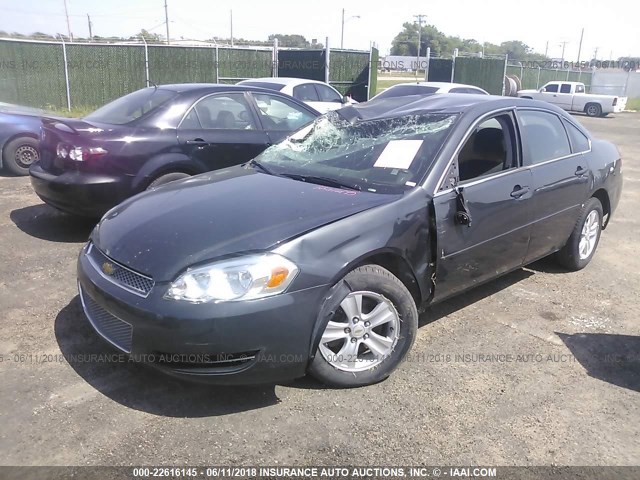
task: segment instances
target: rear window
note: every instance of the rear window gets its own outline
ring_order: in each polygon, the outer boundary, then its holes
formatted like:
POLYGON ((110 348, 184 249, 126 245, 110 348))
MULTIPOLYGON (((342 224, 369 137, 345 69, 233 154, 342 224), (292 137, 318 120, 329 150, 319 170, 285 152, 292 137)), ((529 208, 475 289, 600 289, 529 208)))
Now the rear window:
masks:
POLYGON ((239 83, 239 85, 255 87, 263 88, 273 90, 280 91, 284 88, 285 84, 270 82, 248 81, 244 81, 239 83))
POLYGON ((102 123, 120 125, 129 123, 151 112, 172 99, 177 96, 177 92, 159 88, 149 87, 132 93, 111 102, 102 107, 85 117, 86 120, 102 123))
POLYGON ((577 153, 586 152, 590 150, 589 139, 575 126, 569 122, 563 119, 565 125, 569 136, 572 148, 573 153, 577 153))
POLYGON ((415 85, 398 85, 389 88, 376 96, 377 99, 384 98, 388 98, 406 96, 412 95, 431 94, 438 92, 438 87, 425 86, 415 85))

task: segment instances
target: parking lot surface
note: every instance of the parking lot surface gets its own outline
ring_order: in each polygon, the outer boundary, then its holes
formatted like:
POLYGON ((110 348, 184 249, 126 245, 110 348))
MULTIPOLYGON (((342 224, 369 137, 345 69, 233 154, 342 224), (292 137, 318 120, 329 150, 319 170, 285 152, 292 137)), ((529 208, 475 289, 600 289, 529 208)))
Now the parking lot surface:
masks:
POLYGON ((638 307, 640 284, 640 114, 627 113, 605 118, 575 117, 595 135, 615 142, 623 154, 624 193, 617 211, 604 234, 593 262, 583 271, 566 274, 550 260, 540 261, 422 313, 418 337, 408 360, 386 381, 370 387, 347 390, 328 389, 308 378, 281 385, 253 387, 212 387, 179 382, 136 364, 104 362, 98 355, 112 353, 85 320, 77 294, 75 271, 77 254, 94 225, 59 213, 41 203, 32 190, 28 178, 0 177, 0 462, 5 465, 411 465, 551 465, 640 465, 640 318, 638 307))

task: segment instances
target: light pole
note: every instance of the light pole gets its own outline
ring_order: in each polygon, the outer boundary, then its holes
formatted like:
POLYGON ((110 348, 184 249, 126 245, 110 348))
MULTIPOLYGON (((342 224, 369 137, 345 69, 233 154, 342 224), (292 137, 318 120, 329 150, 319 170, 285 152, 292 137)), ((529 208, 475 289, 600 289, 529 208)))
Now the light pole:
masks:
MULTIPOLYGON (((341 33, 341 39, 340 48, 343 49, 344 47, 344 36, 345 16, 345 10, 343 7, 342 12, 341 33)), ((358 15, 352 15, 354 16, 350 16, 347 20, 354 18, 360 18, 360 16, 358 15)))

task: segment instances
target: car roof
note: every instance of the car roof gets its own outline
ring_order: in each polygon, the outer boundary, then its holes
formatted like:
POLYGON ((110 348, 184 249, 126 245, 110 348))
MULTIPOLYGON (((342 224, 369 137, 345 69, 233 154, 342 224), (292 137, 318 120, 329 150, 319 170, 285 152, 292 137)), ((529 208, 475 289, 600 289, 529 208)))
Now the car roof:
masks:
MULTIPOLYGON (((181 84, 167 84, 159 85, 157 88, 174 91, 178 93, 189 92, 194 92, 203 90, 210 91, 240 91, 255 90, 266 91, 268 90, 248 85, 232 85, 226 84, 204 83, 185 83, 181 84)), ((151 89, 156 87, 147 87, 151 89)))
POLYGON ((482 88, 474 85, 464 84, 459 83, 441 82, 430 82, 425 81, 421 82, 413 82, 401 83, 390 86, 388 89, 391 89, 395 87, 405 86, 409 85, 429 87, 449 90, 453 88, 472 88, 484 91, 482 88))
POLYGON ((242 85, 244 81, 245 82, 251 82, 272 83, 282 85, 296 85, 305 83, 326 84, 325 82, 314 80, 300 78, 288 77, 263 77, 261 78, 256 78, 244 80, 238 83, 242 85))
POLYGON ((562 109, 546 102, 528 99, 478 94, 455 94, 444 93, 436 95, 428 94, 374 99, 368 102, 345 107, 338 111, 344 118, 366 120, 392 118, 407 115, 415 115, 433 113, 455 114, 469 112, 473 110, 480 114, 504 108, 515 107, 532 107, 544 109, 567 116, 562 109))

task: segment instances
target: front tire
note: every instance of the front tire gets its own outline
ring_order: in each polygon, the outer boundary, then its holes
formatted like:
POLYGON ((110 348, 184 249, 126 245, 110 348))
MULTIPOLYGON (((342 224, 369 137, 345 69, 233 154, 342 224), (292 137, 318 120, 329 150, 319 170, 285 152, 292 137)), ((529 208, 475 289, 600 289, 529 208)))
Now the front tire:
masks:
POLYGON ((590 198, 585 204, 573 231, 564 247, 558 252, 557 257, 559 263, 570 271, 577 271, 586 267, 593 257, 595 253, 601 235, 603 219, 603 211, 601 202, 595 198, 590 198))
POLYGON ((411 294, 403 283, 389 271, 377 265, 365 265, 355 269, 345 276, 343 280, 350 291, 342 300, 324 330, 315 356, 309 368, 309 373, 317 379, 326 384, 337 387, 355 387, 373 384, 386 379, 399 365, 413 344, 417 333, 418 315, 415 302, 411 294))
POLYGON ((29 174, 29 168, 35 161, 39 160, 38 140, 31 137, 19 137, 7 143, 3 149, 3 167, 9 172, 14 175, 21 176, 25 176, 29 174))

